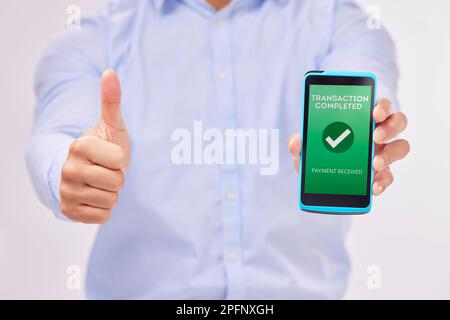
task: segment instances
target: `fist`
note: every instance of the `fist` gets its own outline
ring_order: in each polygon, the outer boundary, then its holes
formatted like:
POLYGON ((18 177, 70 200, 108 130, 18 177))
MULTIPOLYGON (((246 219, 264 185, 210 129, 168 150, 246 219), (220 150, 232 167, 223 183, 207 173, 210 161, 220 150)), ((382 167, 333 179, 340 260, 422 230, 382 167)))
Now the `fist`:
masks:
POLYGON ((73 221, 92 224, 102 224, 108 222, 112 210, 119 198, 119 193, 125 182, 125 174, 130 158, 130 146, 129 137, 121 115, 120 107, 121 95, 120 84, 116 74, 111 70, 106 70, 102 76, 101 81, 101 117, 96 126, 90 129, 81 137, 71 144, 68 155, 61 172, 60 195, 60 208, 63 214, 73 221))

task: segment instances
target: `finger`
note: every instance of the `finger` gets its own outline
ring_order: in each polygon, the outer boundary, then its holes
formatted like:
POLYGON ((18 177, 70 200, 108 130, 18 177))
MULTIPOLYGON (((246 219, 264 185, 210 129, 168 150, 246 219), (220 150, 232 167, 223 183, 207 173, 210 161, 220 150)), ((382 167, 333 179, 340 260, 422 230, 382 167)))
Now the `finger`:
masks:
POLYGON ((96 165, 90 165, 92 166, 87 166, 85 171, 82 176, 83 181, 90 186, 101 189, 106 191, 117 192, 121 189, 124 183, 124 173, 120 170, 112 170, 96 165))
POLYGON ((119 195, 118 192, 109 192, 104 190, 93 188, 89 186, 82 183, 76 182, 78 183, 65 184, 61 184, 60 191, 61 199, 74 203, 82 204, 99 208, 110 209, 114 207, 118 200, 119 195))
POLYGON ((101 189, 107 191, 116 192, 120 190, 124 183, 124 174, 122 170, 111 170, 107 168, 97 165, 91 164, 81 166, 66 162, 62 169, 62 176, 65 180, 72 181, 81 182, 86 184, 94 188, 101 189))
POLYGON ((119 80, 117 74, 112 70, 106 70, 103 74, 101 78, 101 97, 102 119, 107 125, 118 130, 122 131, 126 129, 121 114, 121 88, 119 80))
POLYGON ((375 156, 374 161, 374 170, 380 171, 391 165, 393 163, 404 158, 410 151, 410 146, 408 141, 404 139, 400 139, 387 144, 386 144, 380 153, 375 156))
POLYGON ((301 141, 300 134, 294 134, 290 136, 288 140, 288 149, 292 156, 295 157, 295 156, 299 156, 301 149, 301 141))
POLYGON ((113 170, 118 170, 124 168, 126 164, 125 155, 123 148, 113 143, 104 140, 97 137, 87 135, 89 136, 84 136, 76 140, 72 143, 70 153, 78 156, 81 158, 86 159, 93 163, 100 165, 113 170))
POLYGON ((85 205, 77 205, 65 203, 61 203, 61 210, 67 217, 73 221, 78 222, 89 224, 102 224, 106 223, 109 219, 111 214, 111 209, 106 209, 93 207, 85 205))
POLYGON ((299 156, 296 156, 292 158, 293 164, 294 167, 298 174, 299 171, 299 168, 300 160, 299 156))
POLYGON ((401 112, 393 114, 387 119, 383 122, 379 123, 374 133, 374 139, 375 143, 383 143, 390 140, 390 139, 394 138, 400 133, 406 129, 407 123, 407 118, 405 114, 401 112))
POLYGON ((393 183, 393 178, 394 180, 392 173, 389 168, 390 167, 388 167, 383 170, 377 173, 374 180, 373 187, 373 194, 376 196, 380 195, 383 192, 393 183))
POLYGON ((374 119, 377 123, 385 121, 393 112, 393 108, 392 103, 387 99, 383 98, 378 101, 378 102, 373 111, 373 117, 374 119))

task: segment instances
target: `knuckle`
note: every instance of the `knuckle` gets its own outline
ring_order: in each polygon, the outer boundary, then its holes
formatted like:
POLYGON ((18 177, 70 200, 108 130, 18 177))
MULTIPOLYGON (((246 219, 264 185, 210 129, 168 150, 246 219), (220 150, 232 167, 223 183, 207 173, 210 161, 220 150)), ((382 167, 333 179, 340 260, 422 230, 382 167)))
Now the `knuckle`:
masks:
POLYGON ((119 198, 119 194, 120 193, 117 192, 113 193, 111 197, 113 198, 111 200, 113 205, 114 205, 118 202, 119 198))
POLYGON ((74 205, 71 204, 66 201, 61 201, 60 206, 60 210, 65 216, 74 221, 79 221, 79 215, 74 205))
POLYGON ((74 163, 70 161, 66 161, 63 166, 61 171, 61 175, 63 179, 72 179, 77 175, 77 171, 78 171, 75 164, 74 163))
POLYGON ((410 145, 408 141, 404 139, 400 139, 396 141, 390 146, 391 151, 387 152, 388 153, 394 153, 395 157, 402 158, 406 156, 410 151, 410 145))
POLYGON ((408 154, 410 151, 410 145, 409 141, 405 140, 406 139, 402 139, 400 140, 399 141, 400 145, 404 148, 406 154, 408 154))
POLYGON ((66 203, 64 202, 66 201, 61 201, 60 206, 60 210, 63 214, 67 216, 68 214, 68 207, 66 203))
POLYGON ((392 104, 390 100, 386 98, 381 98, 378 103, 382 109, 389 110, 391 108, 392 104))
POLYGON ((379 99, 379 103, 382 104, 389 104, 391 103, 389 99, 384 97, 383 97, 379 99))
POLYGON ((116 153, 115 162, 114 160, 116 168, 120 168, 124 167, 125 161, 125 152, 119 146, 120 150, 116 153))
POLYGON ((407 126, 407 118, 405 114, 401 112, 397 112, 391 121, 389 121, 389 126, 392 128, 397 130, 397 132, 400 132, 404 130, 407 126))
POLYGON ((125 177, 123 172, 122 171, 118 171, 118 172, 115 179, 114 183, 114 187, 118 189, 121 189, 123 186, 125 182, 125 177))
POLYGON ((73 141, 71 145, 70 146, 70 150, 69 150, 71 154, 79 155, 82 154, 83 150, 85 147, 85 141, 81 139, 76 139, 78 140, 73 141))
POLYGON ((61 183, 60 186, 59 191, 61 199, 68 200, 72 195, 70 188, 66 183, 61 183))
POLYGON ((100 224, 104 224, 108 222, 110 218, 111 212, 111 210, 110 209, 106 209, 101 212, 102 213, 97 214, 95 221, 96 223, 100 224))
POLYGON ((105 198, 104 202, 108 209, 109 208, 113 208, 117 202, 118 200, 118 192, 112 192, 105 198))
POLYGON ((411 150, 411 147, 409 141, 405 140, 404 139, 405 146, 406 154, 409 154, 411 150))
POLYGON ((407 125, 408 121, 408 119, 405 113, 401 112, 398 113, 400 120, 401 118, 402 124, 403 122, 405 126, 407 125))
POLYGON ((385 187, 387 187, 391 185, 394 181, 394 177, 392 173, 390 172, 389 171, 386 175, 386 179, 385 177, 384 182, 385 187))

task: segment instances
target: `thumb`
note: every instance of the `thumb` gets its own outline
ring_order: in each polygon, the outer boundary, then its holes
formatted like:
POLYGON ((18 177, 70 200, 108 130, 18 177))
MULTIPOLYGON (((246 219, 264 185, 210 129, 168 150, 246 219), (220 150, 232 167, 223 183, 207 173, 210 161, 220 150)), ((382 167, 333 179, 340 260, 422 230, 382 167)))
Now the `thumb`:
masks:
POLYGON ((291 154, 293 157, 297 157, 300 155, 301 149, 301 139, 300 134, 297 133, 292 135, 288 138, 288 149, 291 154))
POLYGON ((119 80, 117 74, 112 70, 106 70, 103 74, 101 78, 101 119, 105 124, 113 129, 119 130, 121 131, 126 129, 124 122, 121 115, 121 88, 119 80))
POLYGON ((106 70, 103 74, 100 81, 101 91, 101 117, 96 126, 88 131, 86 135, 93 135, 122 147, 125 153, 126 164, 128 165, 131 150, 130 141, 126 127, 121 114, 121 86, 117 74, 112 70, 106 70))

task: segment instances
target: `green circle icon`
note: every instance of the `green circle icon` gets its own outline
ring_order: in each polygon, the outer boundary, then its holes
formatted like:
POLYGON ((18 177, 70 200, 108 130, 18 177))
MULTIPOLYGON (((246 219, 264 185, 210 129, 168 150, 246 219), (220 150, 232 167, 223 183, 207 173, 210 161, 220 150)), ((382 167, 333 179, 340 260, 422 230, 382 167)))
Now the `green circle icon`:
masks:
POLYGON ((343 122, 334 122, 327 126, 323 132, 322 141, 326 149, 334 153, 341 153, 347 151, 352 145, 354 140, 354 136, 353 129, 347 124, 343 122))

